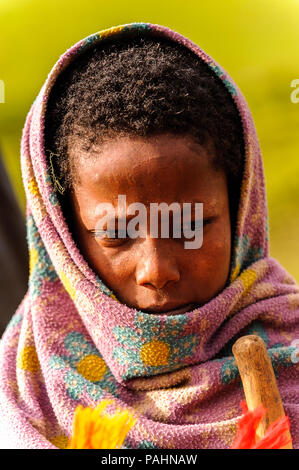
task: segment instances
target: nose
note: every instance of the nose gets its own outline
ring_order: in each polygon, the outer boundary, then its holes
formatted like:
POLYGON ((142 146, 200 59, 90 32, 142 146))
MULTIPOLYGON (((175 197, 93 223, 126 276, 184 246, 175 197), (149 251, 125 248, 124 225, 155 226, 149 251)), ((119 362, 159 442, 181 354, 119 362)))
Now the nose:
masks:
POLYGON ((166 244, 163 243, 163 240, 157 238, 155 239, 148 237, 142 241, 142 251, 140 254, 140 260, 136 268, 136 283, 141 286, 151 286, 157 289, 161 289, 165 287, 168 282, 177 282, 180 278, 180 273, 176 261, 175 256, 171 254, 171 250, 167 249, 166 244))

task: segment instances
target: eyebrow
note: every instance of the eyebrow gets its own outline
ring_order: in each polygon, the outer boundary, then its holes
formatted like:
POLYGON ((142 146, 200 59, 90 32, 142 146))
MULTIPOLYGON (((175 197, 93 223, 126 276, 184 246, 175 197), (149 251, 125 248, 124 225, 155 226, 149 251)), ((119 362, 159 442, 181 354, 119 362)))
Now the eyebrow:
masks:
MULTIPOLYGON (((218 206, 217 201, 214 200, 208 203, 202 203, 202 201, 197 201, 179 202, 180 208, 182 212, 183 210, 183 204, 191 204, 191 210, 193 213, 195 206, 195 204, 203 204, 203 210, 212 210, 217 209, 218 206)), ((125 221, 130 220, 135 217, 138 213, 138 209, 137 208, 134 214, 127 214, 123 217, 124 216, 118 216, 117 212, 113 212, 113 213, 108 211, 105 216, 109 219, 110 218, 115 218, 116 221, 125 221)), ((148 206, 152 203, 157 204, 162 204, 159 202, 152 202, 144 204, 147 210, 150 210, 150 207, 146 207, 148 206)), ((173 211, 168 212, 172 215, 173 211)), ((99 218, 103 217, 103 215, 102 214, 99 218)), ((170 203, 169 206, 174 203, 170 203)))
MULTIPOLYGON (((217 210, 219 205, 217 199, 213 199, 212 201, 208 202, 204 202, 196 200, 194 201, 187 201, 179 202, 181 212, 183 212, 183 204, 191 204, 191 213, 193 216, 195 209, 195 204, 203 204, 203 212, 207 218, 207 212, 217 210)), ((135 212, 132 214, 119 215, 115 209, 112 212, 108 210, 105 215, 107 221, 114 219, 117 224, 121 224, 121 222, 125 222, 129 221, 138 215, 138 207, 135 212)), ((147 211, 150 211, 150 203, 157 204, 161 204, 165 202, 159 202, 153 201, 155 202, 149 202, 143 203, 147 211)), ((173 215, 173 211, 172 210, 168 211, 171 218, 173 215)), ((102 214, 97 216, 97 219, 103 218, 104 214, 102 214)), ((168 206, 172 206, 170 205, 178 202, 175 201, 168 204, 168 206)))
POLYGON ((130 220, 134 218, 138 214, 129 215, 129 214, 124 217, 118 217, 116 213, 115 215, 110 215, 109 212, 106 216, 108 220, 115 218, 115 222, 118 223, 125 222, 125 223, 130 220))
MULTIPOLYGON (((116 229, 120 224, 121 226, 121 222, 123 222, 125 227, 126 227, 128 221, 135 217, 136 215, 136 214, 134 215, 128 215, 125 217, 117 217, 119 216, 115 215, 115 227, 116 229)), ((87 229, 87 232, 91 233, 95 234, 93 233, 101 232, 101 230, 95 229, 87 229)), ((114 218, 114 217, 109 218, 109 213, 107 219, 107 226, 109 221, 110 220, 114 218)))

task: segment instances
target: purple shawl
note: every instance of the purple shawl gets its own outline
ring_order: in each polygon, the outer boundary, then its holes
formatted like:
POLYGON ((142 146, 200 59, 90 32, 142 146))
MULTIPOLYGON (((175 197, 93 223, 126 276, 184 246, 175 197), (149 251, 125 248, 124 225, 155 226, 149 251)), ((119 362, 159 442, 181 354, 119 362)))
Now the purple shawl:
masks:
POLYGON ((21 162, 27 201, 27 227, 30 258, 30 274, 28 292, 2 337, 0 353, 0 407, 1 425, 9 446, 17 448, 64 448, 72 431, 73 412, 78 405, 95 406, 102 398, 112 398, 116 406, 126 407, 139 417, 125 440, 125 448, 228 448, 232 442, 241 413, 240 402, 245 396, 231 348, 237 337, 253 333, 263 337, 272 361, 286 413, 289 417, 294 448, 299 448, 299 428, 298 365, 294 359, 294 340, 298 338, 299 288, 292 276, 269 254, 267 230, 267 210, 263 166, 259 144, 250 110, 238 87, 223 69, 199 47, 179 34, 158 25, 136 23, 116 27, 90 35, 76 43, 61 56, 50 72, 27 116, 21 141, 21 162), (133 33, 146 36, 159 35, 182 44, 204 61, 225 84, 238 108, 245 138, 245 161, 236 231, 233 245, 229 283, 218 295, 194 311, 178 315, 153 315, 136 310, 120 303, 92 270, 77 248, 61 211, 44 148, 44 132, 45 112, 50 91, 57 77, 80 52, 109 36, 125 37, 133 33), (161 359, 161 343, 168 354, 161 359))

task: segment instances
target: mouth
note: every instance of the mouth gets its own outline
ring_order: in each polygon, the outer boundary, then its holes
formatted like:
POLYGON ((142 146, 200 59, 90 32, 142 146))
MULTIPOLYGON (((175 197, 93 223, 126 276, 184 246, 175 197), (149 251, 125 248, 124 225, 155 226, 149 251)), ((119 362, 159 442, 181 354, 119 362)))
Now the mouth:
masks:
POLYGON ((167 310, 167 306, 162 306, 155 308, 144 310, 143 311, 147 313, 154 314, 173 315, 177 315, 182 314, 195 309, 196 308, 196 304, 191 303, 171 310, 167 310))

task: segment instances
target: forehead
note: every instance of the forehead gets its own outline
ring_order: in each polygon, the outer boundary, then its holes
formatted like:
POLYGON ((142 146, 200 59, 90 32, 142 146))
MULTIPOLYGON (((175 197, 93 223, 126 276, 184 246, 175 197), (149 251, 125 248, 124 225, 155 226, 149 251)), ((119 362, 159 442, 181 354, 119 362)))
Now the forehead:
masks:
POLYGON ((164 134, 147 138, 127 136, 109 140, 100 145, 93 147, 91 151, 85 152, 80 149, 80 142, 73 141, 69 146, 70 157, 75 159, 78 181, 75 185, 78 191, 88 193, 91 199, 115 202, 119 194, 126 194, 128 203, 138 201, 147 204, 151 202, 190 202, 197 200, 215 205, 226 184, 225 176, 223 171, 216 171, 212 164, 214 156, 214 149, 212 145, 201 146, 188 136, 176 136, 164 134))

